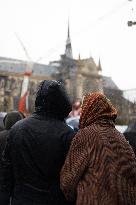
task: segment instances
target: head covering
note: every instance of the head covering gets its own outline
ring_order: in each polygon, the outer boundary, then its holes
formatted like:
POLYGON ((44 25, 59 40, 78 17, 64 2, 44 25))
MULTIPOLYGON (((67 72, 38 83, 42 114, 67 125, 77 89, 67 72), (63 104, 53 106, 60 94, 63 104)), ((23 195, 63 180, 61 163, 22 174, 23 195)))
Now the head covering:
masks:
POLYGON ((12 111, 12 112, 7 113, 4 118, 3 121, 5 129, 8 130, 18 121, 25 118, 24 114, 21 112, 16 111, 12 111))
POLYGON ((110 101, 104 94, 98 92, 94 92, 94 93, 87 94, 84 98, 82 108, 80 119, 80 128, 83 128, 91 124, 97 120, 98 119, 108 119, 115 120, 115 119, 117 116, 117 111, 113 106, 110 101))
POLYGON ((72 106, 68 95, 62 83, 58 81, 52 80, 45 80, 41 82, 39 86, 36 94, 35 107, 35 112, 41 115, 44 115, 55 118, 58 118, 62 120, 67 117, 69 113, 72 109, 72 106))

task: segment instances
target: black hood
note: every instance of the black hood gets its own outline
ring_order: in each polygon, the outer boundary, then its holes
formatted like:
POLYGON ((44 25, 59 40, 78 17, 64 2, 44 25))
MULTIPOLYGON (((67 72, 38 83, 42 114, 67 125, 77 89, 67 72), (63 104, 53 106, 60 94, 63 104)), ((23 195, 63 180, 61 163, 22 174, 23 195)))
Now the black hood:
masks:
POLYGON ((67 117, 69 113, 72 109, 72 106, 68 95, 62 83, 54 80, 45 80, 41 82, 39 86, 36 94, 35 107, 35 113, 42 115, 45 115, 49 117, 57 118, 62 120, 67 117))
POLYGON ((7 113, 4 118, 3 121, 4 126, 6 130, 8 130, 18 121, 25 118, 24 114, 21 112, 16 111, 12 111, 12 112, 7 113))

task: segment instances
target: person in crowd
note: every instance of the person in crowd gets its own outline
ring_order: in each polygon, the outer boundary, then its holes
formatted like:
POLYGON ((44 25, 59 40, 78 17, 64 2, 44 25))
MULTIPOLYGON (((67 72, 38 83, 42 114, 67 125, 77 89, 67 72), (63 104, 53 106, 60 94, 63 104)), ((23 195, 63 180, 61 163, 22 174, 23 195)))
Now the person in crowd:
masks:
POLYGON ((76 101, 75 100, 72 106, 72 110, 69 114, 69 117, 75 117, 80 116, 81 110, 81 102, 78 98, 76 101))
POLYGON ((65 195, 67 199, 72 201, 76 199, 76 205, 136 205, 136 159, 133 151, 131 147, 128 143, 123 135, 116 129, 114 124, 117 116, 117 111, 103 93, 95 92, 86 95, 83 101, 82 110, 80 118, 80 129, 72 141, 66 160, 60 174, 60 184, 61 188, 65 195))
POLYGON ((37 92, 35 102, 35 112, 27 118, 13 126, 9 134, 9 140, 5 150, 3 163, 0 168, 0 204, 7 205, 11 196, 11 205, 69 205, 74 203, 67 202, 60 188, 60 172, 70 145, 71 141, 75 134, 75 132, 63 121, 68 115, 72 108, 69 98, 61 82, 50 80, 45 80, 40 83, 37 92))
POLYGON ((3 152, 7 142, 7 137, 8 139, 9 132, 12 126, 18 121, 25 118, 24 114, 21 112, 16 111, 12 111, 8 113, 7 113, 3 119, 4 128, 5 128, 4 130, 0 132, 0 160, 2 157, 2 152, 3 152))
POLYGON ((132 147, 135 154, 136 156, 136 119, 132 119, 129 123, 127 128, 124 133, 123 133, 126 139, 132 147))
POLYGON ((77 132, 79 128, 79 122, 81 110, 81 102, 78 98, 76 101, 75 100, 72 106, 72 110, 69 114, 67 119, 66 117, 66 123, 73 129, 74 129, 75 132, 77 132))

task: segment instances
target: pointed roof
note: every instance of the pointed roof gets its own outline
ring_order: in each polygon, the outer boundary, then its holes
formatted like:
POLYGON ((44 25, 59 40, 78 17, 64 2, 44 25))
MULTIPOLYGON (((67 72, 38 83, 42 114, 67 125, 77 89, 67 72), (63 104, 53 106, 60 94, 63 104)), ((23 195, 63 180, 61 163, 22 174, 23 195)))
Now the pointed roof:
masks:
POLYGON ((80 52, 78 57, 79 61, 81 59, 80 52))
POLYGON ((69 19, 68 21, 68 37, 66 38, 70 38, 69 25, 69 19))
POLYGON ((69 58, 73 59, 72 49, 70 37, 70 33, 69 24, 69 19, 68 22, 68 33, 66 42, 65 55, 69 58))
POLYGON ((98 69, 98 71, 102 71, 101 62, 100 63, 100 59, 99 57, 98 69))

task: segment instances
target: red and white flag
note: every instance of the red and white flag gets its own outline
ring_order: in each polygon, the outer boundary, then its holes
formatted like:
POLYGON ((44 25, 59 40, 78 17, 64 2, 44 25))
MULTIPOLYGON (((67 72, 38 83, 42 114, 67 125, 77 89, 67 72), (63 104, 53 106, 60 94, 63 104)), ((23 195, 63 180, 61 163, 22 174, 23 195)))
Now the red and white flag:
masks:
POLYGON ((18 110, 21 112, 26 113, 28 112, 28 96, 29 92, 28 94, 29 79, 32 72, 31 71, 29 72, 25 72, 23 81, 22 86, 21 97, 19 102, 19 106, 18 110))

